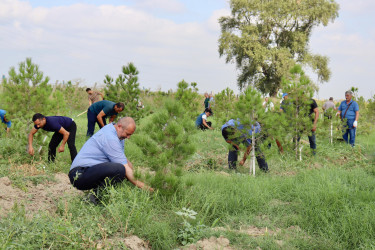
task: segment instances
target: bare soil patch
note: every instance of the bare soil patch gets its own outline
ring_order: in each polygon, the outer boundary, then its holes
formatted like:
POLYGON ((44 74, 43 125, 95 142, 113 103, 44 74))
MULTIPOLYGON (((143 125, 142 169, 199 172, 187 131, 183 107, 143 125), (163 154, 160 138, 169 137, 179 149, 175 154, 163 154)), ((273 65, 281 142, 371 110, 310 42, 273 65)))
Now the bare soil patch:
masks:
POLYGON ((26 214, 31 216, 38 211, 47 211, 53 213, 56 211, 56 207, 58 200, 63 199, 69 196, 82 194, 82 192, 74 188, 70 183, 68 176, 62 172, 54 175, 56 182, 48 181, 42 184, 34 185, 31 183, 26 183, 27 192, 16 187, 13 187, 11 180, 7 177, 0 178, 0 217, 6 217, 15 205, 15 204, 22 205, 26 212, 26 214))
POLYGON ((138 237, 134 235, 126 237, 123 238, 119 237, 108 238, 97 243, 96 248, 97 249, 122 249, 126 246, 126 249, 135 250, 146 250, 151 249, 148 244, 148 243, 138 237))
POLYGON ((220 238, 212 237, 208 238, 210 239, 203 239, 194 244, 189 245, 186 249, 191 250, 213 250, 217 249, 224 250, 231 250, 234 248, 230 247, 230 240, 222 236, 218 237, 220 238))

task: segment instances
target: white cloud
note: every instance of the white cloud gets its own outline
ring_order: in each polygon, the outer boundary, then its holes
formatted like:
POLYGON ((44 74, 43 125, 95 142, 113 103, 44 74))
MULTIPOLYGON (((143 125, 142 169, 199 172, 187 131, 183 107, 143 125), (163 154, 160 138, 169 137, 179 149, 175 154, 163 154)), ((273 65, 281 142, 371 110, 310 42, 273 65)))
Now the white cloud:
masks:
MULTIPOLYGON (((235 83, 235 74, 233 65, 227 65, 219 57, 217 51, 218 27, 214 21, 224 10, 216 11, 208 21, 203 23, 193 22, 179 24, 167 19, 158 18, 135 7, 106 5, 97 6, 88 4, 78 4, 48 8, 42 7, 33 8, 28 2, 17 0, 6 0, 0 2, 0 52, 10 58, 0 62, 0 73, 7 72, 10 66, 14 66, 27 56, 32 56, 34 61, 39 64, 44 72, 51 77, 52 81, 79 78, 87 79, 87 84, 102 81, 106 73, 115 76, 120 72, 121 66, 131 61, 135 62, 141 73, 141 85, 154 88, 158 84, 162 85, 164 89, 175 88, 177 82, 184 78, 189 81, 196 81, 202 91, 217 90, 223 89, 230 83, 235 83)), ((163 9, 166 5, 173 6, 174 1, 154 1, 148 4, 159 4, 163 9)), ((178 11, 177 6, 171 9, 178 11)), ((232 89, 237 87, 233 84, 232 89)))
POLYGON ((185 10, 186 10, 185 6, 180 2, 176 0, 137 0, 136 2, 136 6, 140 8, 153 9, 158 9, 174 13, 179 13, 184 11, 185 10))

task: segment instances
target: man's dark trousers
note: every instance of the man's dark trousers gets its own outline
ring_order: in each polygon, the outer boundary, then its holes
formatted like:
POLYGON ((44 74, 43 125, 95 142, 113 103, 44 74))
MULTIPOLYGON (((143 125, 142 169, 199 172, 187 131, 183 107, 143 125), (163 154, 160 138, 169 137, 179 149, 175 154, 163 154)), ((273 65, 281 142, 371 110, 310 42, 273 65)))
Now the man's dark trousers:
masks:
MULTIPOLYGON (((94 113, 89 110, 91 109, 88 109, 87 114, 88 123, 87 128, 87 136, 89 137, 93 136, 95 128, 95 124, 96 122, 101 130, 102 126, 100 124, 97 119, 97 115, 94 113)), ((106 125, 106 119, 104 118, 102 118, 104 125, 106 125)))
POLYGON ((77 167, 71 170, 68 175, 71 183, 73 186, 80 190, 85 190, 96 189, 99 187, 104 187, 108 184, 115 184, 123 181, 126 177, 125 173, 126 173, 124 165, 119 163, 107 162, 105 163, 98 164, 91 167, 77 167))
MULTIPOLYGON (((70 153, 72 163, 77 154, 77 152, 75 144, 75 140, 77 127, 75 122, 73 120, 71 126, 65 131, 69 132, 69 136, 67 142, 70 153)), ((49 144, 48 153, 48 160, 54 162, 54 161, 56 157, 56 149, 60 143, 63 139, 63 135, 56 131, 53 135, 49 144)))

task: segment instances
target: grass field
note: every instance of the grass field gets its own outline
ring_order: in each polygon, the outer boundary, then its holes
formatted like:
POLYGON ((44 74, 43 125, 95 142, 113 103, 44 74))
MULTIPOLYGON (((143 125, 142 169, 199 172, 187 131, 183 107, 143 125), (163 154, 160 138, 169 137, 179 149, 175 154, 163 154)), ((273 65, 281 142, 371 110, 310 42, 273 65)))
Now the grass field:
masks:
MULTIPOLYGON (((375 155, 375 133, 358 137, 356 147, 352 148, 342 142, 328 143, 328 139, 317 137, 318 153, 314 158, 307 149, 304 153, 302 161, 296 161, 294 153, 289 151, 282 155, 278 154, 275 142, 266 154, 270 172, 265 174, 257 169, 256 177, 249 176, 249 162, 235 172, 227 169, 227 146, 221 135, 220 130, 199 132, 191 136, 198 150, 186 164, 181 187, 173 196, 166 197, 157 192, 151 194, 133 187, 130 183, 108 188, 103 196, 101 205, 94 206, 84 201, 83 194, 67 196, 54 195, 56 209, 35 211, 30 215, 27 211, 27 206, 33 202, 31 196, 28 203, 18 202, 0 221, 0 249, 68 248, 72 249, 95 248, 120 248, 125 246, 121 239, 133 234, 144 240, 152 249, 169 249, 182 248, 183 244, 192 243, 204 238, 223 236, 230 240, 230 247, 237 249, 318 249, 375 249, 375 171, 374 167, 375 155), (196 211, 195 220, 187 215, 196 211)), ((13 189, 20 189, 27 196, 36 185, 55 181, 54 173, 68 173, 70 166, 70 158, 68 148, 63 154, 58 154, 56 163, 50 165, 45 161, 46 153, 41 157, 37 156, 33 158, 26 154, 25 147, 28 140, 18 141, 2 136, 0 140, 0 177, 9 177, 13 189)), ((126 143, 126 155, 139 171, 140 177, 148 167, 131 139, 126 143)), ((86 140, 86 116, 75 118, 78 126, 76 145, 79 150, 86 140)))

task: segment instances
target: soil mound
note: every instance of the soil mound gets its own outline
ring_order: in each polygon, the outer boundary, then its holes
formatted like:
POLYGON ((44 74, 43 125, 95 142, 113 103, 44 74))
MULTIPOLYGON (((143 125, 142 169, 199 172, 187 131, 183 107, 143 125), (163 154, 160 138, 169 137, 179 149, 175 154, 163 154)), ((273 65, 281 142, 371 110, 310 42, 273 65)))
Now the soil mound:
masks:
POLYGON ((42 184, 34 185, 32 183, 28 183, 26 192, 18 188, 11 185, 11 180, 7 177, 0 178, 0 217, 6 217, 15 204, 22 205, 25 210, 27 215, 31 215, 38 211, 48 211, 52 213, 56 212, 56 206, 59 199, 63 199, 69 196, 81 194, 82 192, 75 189, 70 183, 68 176, 62 173, 59 173, 54 175, 56 182, 48 181, 42 184))
POLYGON ((234 249, 229 246, 230 242, 228 239, 222 236, 218 237, 220 238, 212 237, 208 238, 210 239, 203 239, 194 244, 192 244, 187 248, 185 249, 192 250, 210 250, 215 249, 226 250, 230 250, 234 249))
POLYGON ((147 243, 138 237, 134 235, 123 238, 119 237, 109 238, 105 240, 100 241, 96 246, 96 249, 122 249, 126 245, 126 249, 135 250, 148 250, 150 249, 147 243))

